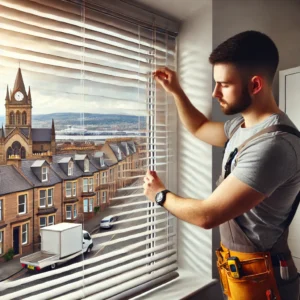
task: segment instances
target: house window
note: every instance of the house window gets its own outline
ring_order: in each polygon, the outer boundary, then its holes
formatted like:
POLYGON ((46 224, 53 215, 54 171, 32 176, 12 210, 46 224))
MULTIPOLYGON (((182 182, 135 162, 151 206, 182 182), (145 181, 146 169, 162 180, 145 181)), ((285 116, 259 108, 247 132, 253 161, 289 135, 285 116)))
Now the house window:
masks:
POLYGON ((27 121, 27 117, 26 112, 23 112, 22 115, 22 124, 25 125, 26 125, 27 121))
POLYGON ((107 193, 108 192, 104 191, 102 193, 102 203, 106 203, 107 201, 107 193))
POLYGON ((73 174, 73 162, 71 161, 69 161, 68 166, 68 176, 72 176, 73 174))
POLYGON ((3 214, 3 200, 0 200, 0 221, 2 221, 4 219, 3 214))
POLYGON ((83 192, 88 192, 88 180, 89 179, 85 178, 83 180, 83 192))
POLYGON ((104 156, 100 157, 100 166, 103 167, 105 166, 104 161, 104 157, 102 157, 104 156))
POLYGON ((48 206, 52 206, 53 204, 53 189, 48 189, 48 206))
POLYGON ((107 182, 107 172, 103 172, 102 175, 102 184, 106 184, 107 182))
POLYGON ((66 208, 66 219, 72 219, 72 206, 71 205, 67 205, 66 208))
POLYGON ((11 112, 10 115, 10 125, 15 125, 15 117, 13 112, 11 112))
POLYGON ((90 178, 89 181, 89 192, 92 192, 93 190, 93 178, 90 178))
POLYGON ((27 204, 26 206, 27 199, 27 195, 20 195, 18 198, 18 213, 21 214, 25 214, 27 211, 27 204))
POLYGON ((72 193, 72 183, 71 182, 67 182, 66 185, 66 197, 71 197, 72 193))
POLYGON ((93 212, 93 200, 91 197, 89 200, 89 212, 93 212))
POLYGON ((0 231, 0 254, 1 256, 4 252, 4 248, 3 250, 4 246, 4 239, 3 235, 4 237, 3 231, 0 231))
POLYGON ((118 159, 121 160, 122 158, 121 151, 119 147, 118 149, 118 159))
POLYGON ((74 204, 74 216, 73 214, 74 218, 77 218, 77 206, 78 205, 74 204))
POLYGON ((22 244, 27 244, 28 242, 28 223, 24 224, 22 226, 22 244))
POLYGON ((84 212, 88 212, 88 208, 89 200, 88 199, 84 199, 84 204, 83 202, 84 206, 84 212))
POLYGON ((76 194, 76 182, 73 182, 73 195, 75 198, 76 194))
POLYGON ((99 182, 100 184, 99 180, 100 176, 99 178, 99 172, 98 174, 97 172, 96 177, 97 186, 99 186, 99 182))
POLYGON ((55 221, 55 217, 52 215, 53 216, 49 216, 48 219, 48 226, 54 225, 55 221))
POLYGON ((84 161, 84 172, 89 172, 89 160, 86 158, 84 161))
POLYGON ((48 167, 42 167, 42 182, 48 181, 48 167))
POLYGON ((46 190, 40 190, 40 207, 45 207, 46 205, 46 190))
POLYGON ((97 206, 101 205, 100 204, 100 193, 98 190, 97 195, 97 206))
POLYGON ((42 228, 46 226, 47 226, 46 219, 46 217, 41 217, 40 220, 40 228, 42 228))

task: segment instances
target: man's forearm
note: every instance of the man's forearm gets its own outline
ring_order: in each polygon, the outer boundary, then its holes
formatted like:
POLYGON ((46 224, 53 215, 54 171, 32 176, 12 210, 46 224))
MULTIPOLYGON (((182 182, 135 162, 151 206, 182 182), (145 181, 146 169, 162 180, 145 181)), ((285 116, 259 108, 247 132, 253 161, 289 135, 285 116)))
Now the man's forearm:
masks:
POLYGON ((170 212, 173 215, 182 220, 206 229, 210 229, 209 219, 207 209, 204 204, 204 201, 200 200, 193 199, 180 197, 172 193, 168 193, 166 196, 166 200, 164 204, 164 208, 170 212))
POLYGON ((195 134, 202 124, 209 120, 199 111, 195 108, 186 95, 182 89, 180 89, 177 93, 173 94, 177 108, 180 119, 182 123, 187 129, 189 131, 193 134, 195 134))

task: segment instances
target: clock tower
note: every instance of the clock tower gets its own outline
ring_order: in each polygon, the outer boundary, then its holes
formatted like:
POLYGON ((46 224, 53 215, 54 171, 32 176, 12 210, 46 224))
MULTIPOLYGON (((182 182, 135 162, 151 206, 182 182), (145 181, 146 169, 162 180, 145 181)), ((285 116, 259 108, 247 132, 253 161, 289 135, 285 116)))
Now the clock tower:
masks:
POLYGON ((17 127, 19 128, 30 129, 32 124, 32 104, 30 86, 27 94, 26 92, 21 70, 19 67, 15 82, 13 89, 10 94, 7 86, 7 90, 5 102, 6 112, 6 120, 5 129, 9 130, 17 127))

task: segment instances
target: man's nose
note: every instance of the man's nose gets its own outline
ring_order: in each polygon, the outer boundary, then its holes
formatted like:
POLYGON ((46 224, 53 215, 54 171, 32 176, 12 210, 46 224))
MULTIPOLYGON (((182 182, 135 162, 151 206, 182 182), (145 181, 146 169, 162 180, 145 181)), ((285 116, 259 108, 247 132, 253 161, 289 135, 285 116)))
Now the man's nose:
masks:
POLYGON ((214 98, 220 98, 220 95, 222 98, 222 95, 217 84, 216 84, 212 94, 213 99, 214 98))

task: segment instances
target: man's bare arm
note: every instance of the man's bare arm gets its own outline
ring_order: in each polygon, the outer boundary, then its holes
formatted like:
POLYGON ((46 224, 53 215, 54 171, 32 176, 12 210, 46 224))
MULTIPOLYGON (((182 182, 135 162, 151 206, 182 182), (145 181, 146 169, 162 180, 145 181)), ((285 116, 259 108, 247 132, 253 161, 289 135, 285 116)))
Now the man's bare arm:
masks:
MULTIPOLYGON (((255 190, 235 177, 231 173, 206 200, 200 200, 180 197, 172 193, 167 193, 164 207, 172 214, 182 220, 206 229, 210 229, 234 218, 250 210, 264 200, 266 196, 255 190)), ((152 173, 147 172, 144 182, 144 193, 150 200, 154 202, 155 196, 158 192, 165 189, 164 186, 153 170, 152 173)))
POLYGON ((224 130, 224 123, 218 122, 213 122, 206 118, 206 116, 196 109, 190 101, 180 86, 177 76, 175 72, 167 68, 162 68, 153 73, 156 80, 165 90, 173 95, 178 111, 179 116, 182 123, 187 129, 190 132, 195 136, 201 140, 209 144, 216 146, 223 147, 227 139, 224 130))

